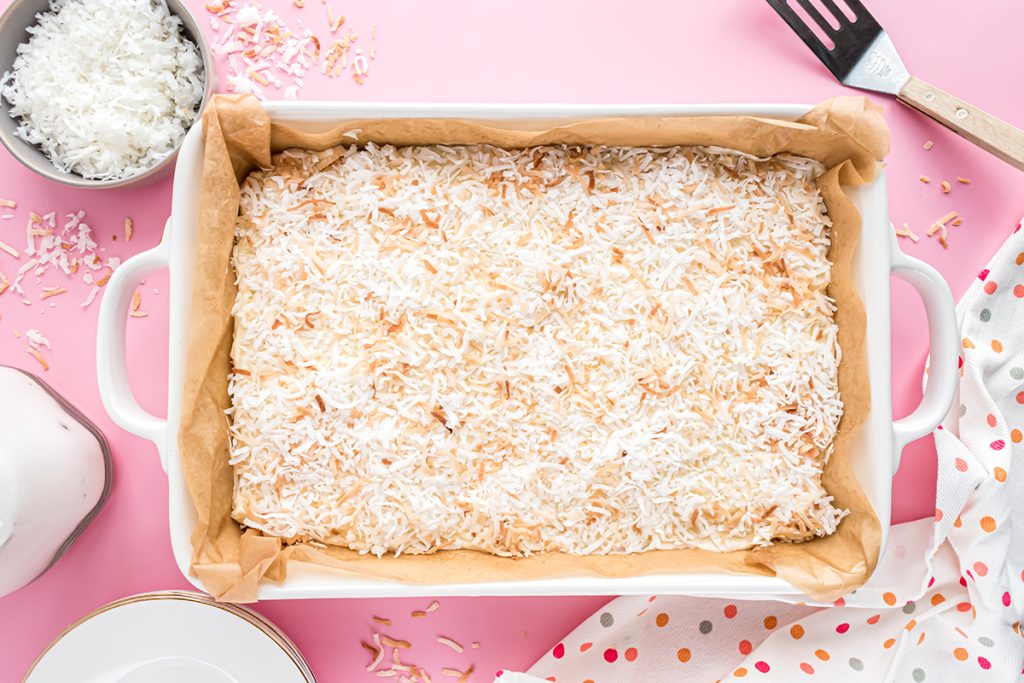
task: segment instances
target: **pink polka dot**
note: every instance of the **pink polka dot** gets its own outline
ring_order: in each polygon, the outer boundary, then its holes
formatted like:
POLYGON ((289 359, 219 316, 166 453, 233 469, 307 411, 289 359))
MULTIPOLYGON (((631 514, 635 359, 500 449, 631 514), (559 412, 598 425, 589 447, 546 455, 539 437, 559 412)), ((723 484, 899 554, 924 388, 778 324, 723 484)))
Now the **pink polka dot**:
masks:
POLYGON ((1009 592, 1004 592, 1002 596, 1002 602, 1004 606, 1009 607, 1011 603, 1011 597, 1009 592))
POLYGON ((565 648, 563 643, 559 643, 553 648, 552 653, 553 657, 557 659, 563 658, 565 653, 565 648))
POLYGON ((990 445, 990 449, 997 451, 1002 450, 1005 446, 1005 441, 1001 440, 994 440, 990 445))
POLYGON ((835 601, 834 604, 835 607, 841 607, 846 605, 844 598, 841 597, 835 601))
POLYGON ((979 272, 978 277, 980 280, 984 281, 987 277, 989 275, 990 271, 989 269, 983 269, 983 270, 979 272))
POLYGON ((963 459, 959 457, 955 459, 955 466, 958 471, 962 472, 966 472, 968 469, 968 463, 963 459))
POLYGON ((993 281, 988 281, 984 286, 984 291, 988 294, 993 294, 997 289, 997 284, 993 281))
MULTIPOLYGON (((927 587, 929 588, 933 586, 935 582, 935 577, 933 576, 934 577, 930 577, 927 587)), ((939 517, 941 520, 941 515, 939 517)))
POLYGON ((992 414, 987 414, 986 420, 988 425, 993 428, 997 426, 997 418, 992 414))
POLYGON ((850 626, 848 623, 842 623, 837 625, 835 631, 840 634, 845 634, 849 630, 850 626))
POLYGON ((744 655, 748 655, 752 650, 752 644, 747 640, 742 640, 739 644, 739 652, 744 655))
POLYGON ((606 662, 612 663, 616 661, 618 657, 618 653, 616 649, 612 648, 609 648, 604 651, 603 655, 606 662))
POLYGON ((1020 404, 1024 404, 1024 390, 1016 395, 1016 401, 1020 404))
POLYGON ((1024 285, 1019 284, 1014 287, 1013 291, 1014 295, 1018 298, 1024 298, 1024 285))
POLYGON ((495 672, 495 677, 498 678, 504 675, 504 670, 499 670, 495 672))
POLYGON ((978 664, 982 669, 987 670, 991 668, 991 663, 984 657, 978 656, 978 664))
POLYGON ((966 580, 964 577, 960 577, 959 582, 962 587, 966 587, 966 580))
POLYGON ((978 561, 973 564, 975 573, 979 576, 983 577, 987 575, 988 571, 987 565, 985 563, 978 561))
POLYGON ((627 661, 632 662, 636 660, 638 656, 638 650, 634 647, 630 647, 624 652, 624 656, 627 661))
POLYGON ((737 613, 737 607, 733 604, 729 604, 724 608, 723 612, 725 617, 731 619, 735 617, 737 613))
POLYGON ((809 675, 814 674, 814 669, 809 663, 803 662, 800 665, 800 670, 809 675))
POLYGON ((766 662, 762 661, 758 661, 753 665, 758 671, 762 673, 766 673, 770 671, 770 666, 766 662))
POLYGON ((970 570, 965 570, 965 574, 972 580, 975 580, 975 578, 971 572, 970 570))

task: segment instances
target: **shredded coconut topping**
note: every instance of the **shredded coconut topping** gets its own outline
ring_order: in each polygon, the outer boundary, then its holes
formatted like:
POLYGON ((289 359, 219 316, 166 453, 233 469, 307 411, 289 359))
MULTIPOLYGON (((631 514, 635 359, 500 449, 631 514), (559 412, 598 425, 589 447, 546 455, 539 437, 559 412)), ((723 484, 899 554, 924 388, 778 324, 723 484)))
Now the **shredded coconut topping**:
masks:
POLYGON ((10 114, 20 120, 15 134, 31 144, 38 145, 59 170, 92 179, 109 180, 138 174, 157 164, 175 149, 194 120, 204 91, 205 76, 198 48, 182 34, 180 18, 170 14, 164 0, 51 0, 49 12, 38 14, 38 24, 27 29, 32 38, 18 47, 13 69, 0 78, 0 93, 11 103, 10 114))
POLYGON ((230 382, 231 460, 235 470, 234 517, 249 526, 290 541, 315 540, 378 555, 470 548, 512 557, 551 550, 586 555, 694 547, 725 551, 832 533, 842 516, 820 482, 843 409, 836 380, 840 353, 829 285, 830 222, 816 180, 823 167, 803 157, 758 158, 701 148, 541 147, 517 151, 478 146, 369 146, 314 152, 286 151, 244 183, 233 257, 238 286, 230 382))

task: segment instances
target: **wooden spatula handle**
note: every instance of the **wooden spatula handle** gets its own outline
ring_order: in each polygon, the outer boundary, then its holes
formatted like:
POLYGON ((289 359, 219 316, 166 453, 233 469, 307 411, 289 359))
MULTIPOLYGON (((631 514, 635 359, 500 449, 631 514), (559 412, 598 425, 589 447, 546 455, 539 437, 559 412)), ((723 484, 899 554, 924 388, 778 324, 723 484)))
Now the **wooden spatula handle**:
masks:
POLYGON ((1019 169, 1024 170, 1024 132, 1010 124, 918 78, 911 77, 898 94, 899 100, 925 114, 954 131, 962 137, 1019 169))

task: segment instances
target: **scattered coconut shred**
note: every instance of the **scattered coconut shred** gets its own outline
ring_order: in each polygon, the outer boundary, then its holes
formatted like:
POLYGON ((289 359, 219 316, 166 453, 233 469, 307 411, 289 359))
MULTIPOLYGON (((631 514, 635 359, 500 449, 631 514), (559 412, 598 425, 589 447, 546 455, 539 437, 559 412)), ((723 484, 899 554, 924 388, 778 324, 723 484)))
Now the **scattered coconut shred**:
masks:
POLYGON ((174 150, 194 120, 204 92, 203 65, 197 47, 182 34, 181 20, 170 14, 164 0, 51 0, 49 12, 38 15, 38 24, 27 29, 32 38, 20 45, 13 67, 0 81, 0 92, 11 104, 10 114, 20 120, 15 134, 29 143, 38 145, 59 170, 91 179, 108 180, 135 175, 152 167, 174 150))
POLYGON ((316 153, 287 151, 244 182, 233 257, 238 286, 230 382, 231 460, 235 473, 234 516, 239 522, 290 541, 315 540, 378 555, 470 548, 508 557, 550 551, 589 555, 694 547, 723 551, 830 534, 843 516, 820 482, 843 409, 836 380, 840 352, 829 285, 830 222, 815 179, 824 169, 814 161, 789 156, 760 161, 728 151, 691 148, 604 148, 378 147, 371 144, 316 153))

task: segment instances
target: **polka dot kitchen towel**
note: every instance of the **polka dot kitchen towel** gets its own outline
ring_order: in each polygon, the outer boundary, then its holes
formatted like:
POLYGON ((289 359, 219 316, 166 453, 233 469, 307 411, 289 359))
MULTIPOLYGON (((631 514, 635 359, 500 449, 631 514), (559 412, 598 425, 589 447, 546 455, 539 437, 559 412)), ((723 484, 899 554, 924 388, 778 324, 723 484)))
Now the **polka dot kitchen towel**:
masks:
POLYGON ((912 681, 1024 681, 1024 628, 1020 625, 1024 606, 1024 273, 1024 230, 1018 228, 966 293, 957 309, 962 336, 961 374, 955 407, 934 434, 939 458, 936 517, 894 526, 878 569, 866 585, 830 606, 669 596, 617 598, 550 649, 527 673, 501 672, 495 683, 657 683, 671 681, 912 681))

